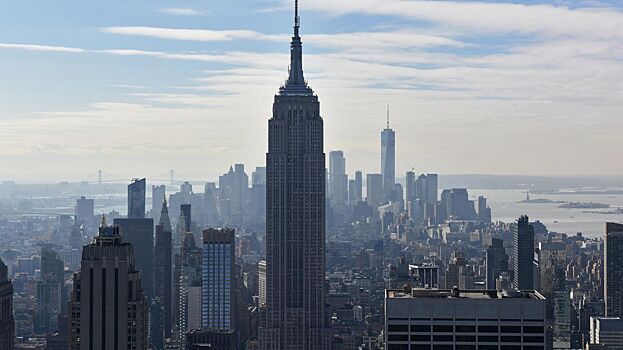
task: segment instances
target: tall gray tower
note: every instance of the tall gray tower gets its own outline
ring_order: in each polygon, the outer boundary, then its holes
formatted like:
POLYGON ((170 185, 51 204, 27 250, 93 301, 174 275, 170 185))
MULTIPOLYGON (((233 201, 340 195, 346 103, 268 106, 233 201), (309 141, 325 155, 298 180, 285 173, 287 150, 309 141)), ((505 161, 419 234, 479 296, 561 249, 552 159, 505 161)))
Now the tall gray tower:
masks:
POLYGON ((606 225, 606 232, 604 252, 604 282, 605 286, 604 290, 604 294, 606 313, 606 317, 623 317, 623 224, 608 222, 606 225))
POLYGON ((393 190, 396 182, 395 175, 395 134, 394 130, 390 128, 389 117, 389 106, 387 106, 387 126, 381 133, 381 172, 383 179, 383 192, 384 200, 388 199, 391 191, 393 190))
POLYGON ((266 301, 260 321, 259 338, 259 349, 318 350, 330 348, 331 340, 325 309, 325 254, 324 250, 325 232, 325 155, 323 149, 323 125, 318 98, 304 80, 302 65, 302 45, 299 33, 298 1, 296 1, 294 33, 291 44, 291 59, 288 79, 274 98, 273 115, 269 122, 269 147, 267 155, 266 256, 266 301))
POLYGON ((14 323, 12 298, 13 296, 13 288, 11 282, 8 278, 8 268, 0 258, 0 349, 4 350, 5 349, 9 350, 13 349, 14 343, 14 323))

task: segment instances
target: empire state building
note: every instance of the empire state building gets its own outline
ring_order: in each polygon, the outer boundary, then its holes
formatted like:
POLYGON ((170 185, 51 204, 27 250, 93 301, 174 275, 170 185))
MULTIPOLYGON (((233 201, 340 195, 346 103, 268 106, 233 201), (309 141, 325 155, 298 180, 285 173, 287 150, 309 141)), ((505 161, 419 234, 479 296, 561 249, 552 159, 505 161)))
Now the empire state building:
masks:
POLYGON ((323 149, 323 125, 318 98, 304 80, 302 64, 302 43, 299 35, 300 21, 298 14, 298 2, 296 0, 294 34, 291 43, 291 59, 288 79, 274 98, 273 114, 269 122, 269 145, 266 160, 267 169, 266 206, 266 302, 263 306, 259 332, 259 347, 263 350, 324 350, 330 348, 330 332, 325 306, 325 254, 324 250, 325 234, 325 155, 323 149))

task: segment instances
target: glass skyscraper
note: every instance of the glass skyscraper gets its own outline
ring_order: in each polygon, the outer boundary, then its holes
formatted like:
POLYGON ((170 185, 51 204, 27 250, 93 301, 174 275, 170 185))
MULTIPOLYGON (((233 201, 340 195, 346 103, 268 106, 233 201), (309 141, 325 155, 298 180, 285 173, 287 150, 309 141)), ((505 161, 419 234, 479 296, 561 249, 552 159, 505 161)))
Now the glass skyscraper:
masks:
POLYGON ((202 324, 204 329, 220 331, 235 330, 235 325, 234 321, 235 315, 235 272, 234 268, 235 250, 235 231, 232 229, 208 229, 203 231, 203 259, 202 257, 203 271, 202 306, 202 324))

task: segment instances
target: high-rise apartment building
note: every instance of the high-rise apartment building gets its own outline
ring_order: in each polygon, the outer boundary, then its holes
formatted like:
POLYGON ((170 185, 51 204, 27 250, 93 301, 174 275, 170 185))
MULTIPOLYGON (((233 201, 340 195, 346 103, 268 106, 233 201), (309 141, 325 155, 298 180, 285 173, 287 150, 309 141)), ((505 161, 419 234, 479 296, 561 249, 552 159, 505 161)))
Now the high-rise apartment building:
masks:
POLYGON ((517 221, 514 230, 513 251, 513 266, 514 274, 513 287, 521 291, 527 291, 534 290, 534 228, 529 222, 529 218, 526 216, 521 216, 517 221))
POLYGON ((274 98, 273 114, 269 122, 269 149, 266 157, 267 171, 266 248, 267 288, 266 304, 262 309, 259 332, 259 348, 263 350, 272 349, 305 350, 314 349, 318 350, 331 348, 331 336, 325 305, 325 185, 326 172, 323 139, 323 120, 320 115, 320 106, 318 97, 308 85, 303 76, 301 39, 299 35, 300 21, 298 14, 298 2, 296 0, 294 34, 292 38, 289 77, 274 98))
POLYGON ((331 151, 329 154, 329 200, 332 206, 341 206, 346 204, 348 193, 348 177, 346 174, 346 160, 342 151, 331 151))
POLYGON ((131 184, 128 187, 128 218, 145 218, 145 207, 146 185, 146 179, 144 178, 142 179, 133 179, 131 184))
POLYGON ((544 350, 547 345, 545 311, 545 298, 537 292, 499 292, 495 291, 416 289, 406 290, 386 290, 385 305, 385 332, 387 350, 415 349, 420 350, 451 349, 507 349, 544 350))
POLYGON ((231 229, 208 229, 203 231, 203 254, 202 258, 203 272, 202 305, 202 320, 203 328, 215 331, 222 331, 235 330, 236 299, 235 286, 235 231, 231 229))
POLYGON ((13 287, 8 277, 8 268, 0 258, 0 350, 12 350, 14 345, 14 330, 15 324, 13 314, 13 287))
POLYGON ((173 311, 172 292, 172 229, 168 212, 167 200, 163 198, 159 215, 160 220, 158 225, 156 225, 156 240, 154 254, 155 296, 159 301, 163 309, 162 316, 162 328, 164 331, 164 337, 171 338, 172 332, 173 311))
POLYGON ((148 304, 142 288, 141 277, 134 260, 134 250, 131 244, 124 242, 118 226, 107 226, 103 218, 98 235, 90 245, 84 246, 80 271, 74 275, 74 288, 70 303, 71 312, 69 321, 71 325, 70 349, 97 350, 148 349, 148 304))
POLYGON ((381 167, 383 195, 383 200, 387 200, 391 191, 392 191, 396 182, 395 175, 395 134, 394 130, 390 128, 389 117, 389 107, 388 105, 387 114, 387 124, 385 129, 381 133, 381 167))
POLYGON ((606 231, 604 247, 604 294, 606 317, 619 317, 623 318, 623 224, 609 222, 606 225, 606 231))

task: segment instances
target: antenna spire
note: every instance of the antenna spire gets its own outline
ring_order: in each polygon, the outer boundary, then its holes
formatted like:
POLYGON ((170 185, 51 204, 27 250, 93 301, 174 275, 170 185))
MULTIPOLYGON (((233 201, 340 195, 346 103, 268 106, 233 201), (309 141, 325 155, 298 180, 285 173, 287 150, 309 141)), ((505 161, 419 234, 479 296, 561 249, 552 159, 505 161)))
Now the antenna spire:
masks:
POLYGON ((295 36, 298 36, 299 34, 300 22, 300 18, 298 12, 299 5, 298 4, 298 0, 295 0, 295 9, 294 26, 295 36))
POLYGON ((390 106, 388 103, 387 108, 387 129, 390 129, 390 106))

